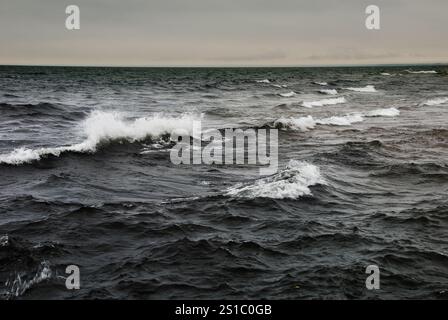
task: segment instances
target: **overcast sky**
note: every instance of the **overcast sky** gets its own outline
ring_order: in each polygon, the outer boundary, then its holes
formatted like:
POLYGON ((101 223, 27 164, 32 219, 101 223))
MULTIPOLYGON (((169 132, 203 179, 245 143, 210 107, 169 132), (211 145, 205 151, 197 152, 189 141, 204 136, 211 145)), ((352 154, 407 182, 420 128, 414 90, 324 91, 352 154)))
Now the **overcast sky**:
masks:
POLYGON ((238 65, 242 66, 265 65, 299 65, 417 63, 448 62, 448 0, 243 0, 26 0, 0 0, 0 64, 90 65, 149 66, 198 65, 238 65), (72 4, 79 5, 81 13, 81 30, 69 31, 65 28, 65 7, 72 4), (365 8, 370 4, 378 5, 381 10, 381 31, 367 30, 365 26, 365 8))

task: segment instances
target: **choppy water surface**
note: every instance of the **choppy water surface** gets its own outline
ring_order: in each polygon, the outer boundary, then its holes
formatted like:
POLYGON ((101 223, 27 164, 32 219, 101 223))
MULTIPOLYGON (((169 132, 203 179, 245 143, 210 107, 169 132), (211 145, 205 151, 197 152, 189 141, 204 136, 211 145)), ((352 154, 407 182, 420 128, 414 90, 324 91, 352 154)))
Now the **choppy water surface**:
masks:
POLYGON ((448 67, 409 66, 405 67, 333 68, 275 68, 225 69, 0 67, 0 293, 4 299, 81 298, 129 298, 133 299, 182 298, 255 298, 278 299, 327 298, 447 298, 448 282, 448 67), (188 129, 192 121, 199 118, 208 129, 279 127, 279 172, 269 177, 259 177, 254 166, 213 165, 177 166, 171 163, 165 136, 173 130, 188 129), (381 271, 381 291, 367 291, 364 286, 366 265, 377 264, 381 271), (65 290, 65 266, 75 264, 81 268, 81 291, 65 290))

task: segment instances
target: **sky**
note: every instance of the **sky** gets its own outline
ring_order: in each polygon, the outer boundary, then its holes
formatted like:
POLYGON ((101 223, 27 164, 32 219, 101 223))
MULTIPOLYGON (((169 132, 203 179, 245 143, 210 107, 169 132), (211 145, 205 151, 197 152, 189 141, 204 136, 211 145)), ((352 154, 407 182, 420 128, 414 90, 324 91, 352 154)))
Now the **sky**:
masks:
POLYGON ((0 0, 0 64, 41 65, 175 66, 284 66, 430 63, 448 63, 448 0, 218 0, 4 0, 0 0), (366 7, 373 4, 380 8, 380 30, 369 30, 365 27, 366 7), (66 30, 65 23, 67 16, 65 10, 68 5, 77 5, 80 9, 80 30, 66 30))

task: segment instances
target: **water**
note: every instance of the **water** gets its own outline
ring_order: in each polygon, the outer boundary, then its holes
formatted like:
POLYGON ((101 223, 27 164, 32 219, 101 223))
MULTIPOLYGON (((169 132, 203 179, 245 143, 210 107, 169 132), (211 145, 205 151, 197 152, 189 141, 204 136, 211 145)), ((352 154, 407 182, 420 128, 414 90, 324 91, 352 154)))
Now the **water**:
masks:
POLYGON ((0 68, 0 293, 4 299, 85 298, 173 299, 186 298, 238 299, 249 298, 279 299, 340 298, 344 299, 389 298, 447 298, 448 282, 448 183, 448 68, 443 66, 340 68, 104 68, 4 67, 0 68), (259 177, 257 168, 245 165, 173 165, 170 160, 166 133, 180 128, 188 129, 191 121, 199 119, 207 129, 279 127, 279 172, 271 177, 259 177), (65 288, 65 267, 71 264, 79 265, 81 272, 81 290, 70 291, 65 288), (376 264, 381 270, 381 290, 371 291, 365 289, 366 266, 376 264))

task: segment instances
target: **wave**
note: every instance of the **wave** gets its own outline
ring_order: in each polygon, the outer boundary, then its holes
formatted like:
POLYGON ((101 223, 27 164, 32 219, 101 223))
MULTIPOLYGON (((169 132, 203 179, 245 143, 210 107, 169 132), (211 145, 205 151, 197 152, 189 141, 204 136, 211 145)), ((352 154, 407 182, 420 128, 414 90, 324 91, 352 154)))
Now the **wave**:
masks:
POLYGON ((65 119, 63 120, 75 121, 79 120, 86 116, 86 112, 87 108, 83 108, 79 107, 73 108, 67 105, 57 103, 42 102, 34 104, 29 103, 27 104, 20 104, 0 103, 0 112, 5 116, 15 118, 29 117, 33 119, 44 117, 47 121, 49 117, 55 117, 65 119))
POLYGON ((226 189, 226 196, 241 198, 261 198, 284 199, 296 199, 303 196, 311 196, 312 194, 310 187, 314 185, 321 184, 325 185, 326 183, 320 172, 320 169, 316 166, 306 162, 292 160, 288 163, 287 167, 275 175, 267 178, 260 179, 249 185, 239 185, 226 189))
POLYGON ((293 91, 286 93, 280 93, 279 95, 283 97, 292 97, 296 95, 297 94, 293 91))
POLYGON ((18 297, 22 295, 34 286, 38 284, 51 278, 53 273, 48 262, 44 260, 39 267, 36 273, 29 279, 24 279, 24 275, 18 274, 14 280, 8 280, 5 284, 8 289, 6 295, 6 296, 11 297, 18 297))
POLYGON ((112 112, 94 111, 82 124, 85 140, 80 143, 67 146, 41 148, 37 149, 19 148, 8 154, 0 155, 0 164, 17 165, 37 161, 44 157, 53 155, 57 157, 66 152, 91 153, 95 152, 100 144, 106 143, 117 140, 125 140, 130 142, 141 141, 150 137, 161 137, 162 135, 175 133, 181 135, 192 135, 193 121, 198 117, 191 114, 184 114, 179 117, 167 116, 160 114, 156 114, 150 117, 139 118, 132 121, 126 121, 120 113, 112 112))
POLYGON ((392 74, 384 72, 382 73, 380 73, 380 75, 387 76, 392 76, 392 74))
POLYGON ((363 122, 365 118, 372 117, 394 117, 399 115, 400 111, 395 108, 389 108, 385 109, 381 109, 373 110, 368 112, 360 113, 353 113, 342 116, 334 116, 327 118, 319 119, 315 119, 310 115, 306 117, 296 118, 283 118, 279 119, 274 122, 274 127, 281 128, 289 128, 294 130, 307 131, 314 128, 318 125, 343 126, 348 126, 354 123, 363 122))
POLYGON ((273 87, 280 88, 286 88, 289 86, 286 85, 272 84, 273 87))
POLYGON ((332 105, 346 103, 346 99, 344 97, 340 97, 338 98, 326 99, 322 100, 307 102, 303 102, 302 105, 304 107, 310 108, 315 107, 319 107, 327 105, 332 105))
POLYGON ((337 95, 338 93, 339 92, 335 89, 323 89, 318 91, 323 94, 333 95, 337 95))
POLYGON ((257 83, 264 83, 268 84, 272 82, 268 79, 263 79, 261 80, 256 80, 257 83))
POLYGON ((358 92, 368 92, 372 93, 373 92, 377 92, 377 91, 373 85, 368 85, 364 87, 358 87, 360 88, 354 87, 345 88, 348 90, 358 92))
POLYGON ((417 71, 407 70, 405 71, 411 74, 437 74, 438 72, 434 70, 427 70, 417 71))
POLYGON ((437 98, 429 100, 424 103, 424 105, 431 106, 433 106, 447 103, 448 101, 448 97, 445 97, 441 98, 437 98))
POLYGON ((329 84, 326 82, 313 82, 313 84, 315 84, 323 86, 327 86, 329 84))

